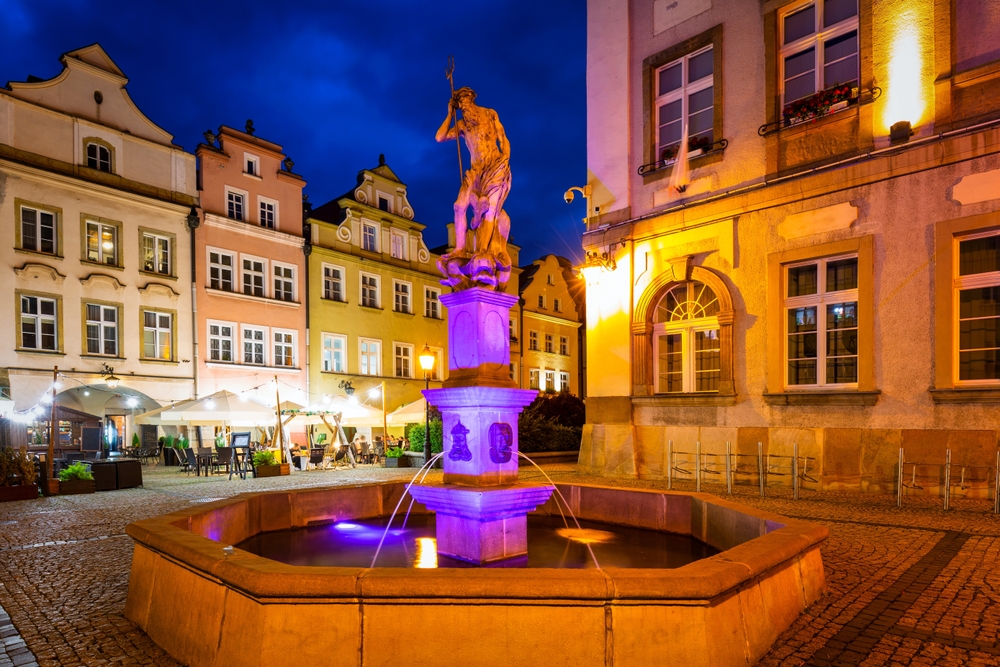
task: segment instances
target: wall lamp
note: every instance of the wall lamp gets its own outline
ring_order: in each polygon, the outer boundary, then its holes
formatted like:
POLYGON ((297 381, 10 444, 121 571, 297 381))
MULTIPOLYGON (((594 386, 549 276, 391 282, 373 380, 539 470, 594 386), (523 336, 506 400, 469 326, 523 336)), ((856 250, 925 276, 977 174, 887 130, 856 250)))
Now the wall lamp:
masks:
POLYGON ((114 375, 114 369, 105 363, 101 371, 101 374, 109 388, 114 389, 118 386, 121 379, 114 375))
POLYGON ((344 390, 347 396, 351 396, 355 393, 355 389, 354 389, 350 380, 343 380, 339 383, 338 387, 344 390))

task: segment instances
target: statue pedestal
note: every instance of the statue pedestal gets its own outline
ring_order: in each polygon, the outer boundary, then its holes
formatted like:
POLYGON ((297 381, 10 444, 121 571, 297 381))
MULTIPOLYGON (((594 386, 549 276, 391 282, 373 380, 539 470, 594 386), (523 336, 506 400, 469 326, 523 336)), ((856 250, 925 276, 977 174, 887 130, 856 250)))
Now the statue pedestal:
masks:
POLYGON ((548 500, 553 488, 545 485, 518 485, 518 414, 539 395, 537 391, 516 389, 509 375, 509 309, 517 301, 515 296, 477 288, 440 296, 449 311, 449 377, 442 389, 424 390, 424 396, 442 413, 444 442, 444 482, 438 485, 413 485, 410 491, 414 498, 436 512, 438 553, 482 564, 528 553, 526 514, 548 500))

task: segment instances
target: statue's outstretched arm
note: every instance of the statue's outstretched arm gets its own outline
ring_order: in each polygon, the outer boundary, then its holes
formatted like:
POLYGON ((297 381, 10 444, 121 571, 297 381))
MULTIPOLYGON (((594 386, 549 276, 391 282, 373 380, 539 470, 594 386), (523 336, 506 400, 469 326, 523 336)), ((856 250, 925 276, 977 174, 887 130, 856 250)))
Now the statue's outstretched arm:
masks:
POLYGON ((493 116, 501 153, 504 159, 509 161, 510 155, 510 144, 507 138, 502 124, 500 123, 498 115, 494 112, 493 116))
POLYGON ((438 130, 435 137, 437 142, 441 142, 458 139, 459 134, 457 121, 453 127, 452 122, 455 117, 455 108, 453 103, 449 102, 448 114, 438 130))

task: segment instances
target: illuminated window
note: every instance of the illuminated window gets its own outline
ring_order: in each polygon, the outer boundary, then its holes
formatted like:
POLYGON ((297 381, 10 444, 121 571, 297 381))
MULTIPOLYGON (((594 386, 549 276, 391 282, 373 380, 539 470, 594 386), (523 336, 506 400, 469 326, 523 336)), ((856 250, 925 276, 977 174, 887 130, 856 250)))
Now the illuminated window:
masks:
POLYGON ((719 302, 711 288, 700 282, 693 281, 675 285, 662 297, 653 314, 655 393, 680 393, 718 391, 721 374, 720 337, 718 320, 719 302))
POLYGON ((654 75, 656 89, 655 108, 657 123, 656 138, 657 143, 656 160, 670 160, 676 155, 684 126, 687 126, 689 145, 712 144, 714 140, 714 46, 709 46, 658 68, 654 75))
POLYGON ((403 234, 393 231, 391 234, 391 257, 396 259, 405 260, 405 237, 403 234))
POLYGON ((274 330, 273 335, 274 366, 290 367, 294 367, 295 363, 295 340, 296 336, 295 332, 274 330))
POLYGON ((359 343, 360 347, 360 374, 365 375, 377 376, 380 375, 381 342, 379 340, 367 339, 360 339, 359 343))
POLYGON ((569 373, 562 370, 559 374, 559 385, 558 390, 562 392, 569 391, 569 373))
POLYGON ((118 230, 116 226, 88 220, 86 224, 86 260, 117 267, 118 253, 118 230))
POLYGON ((784 302, 786 333, 785 356, 787 371, 786 386, 833 386, 856 385, 858 376, 858 256, 842 256, 785 266, 787 291, 784 302))
POLYGON ((545 382, 544 391, 551 392, 557 389, 555 384, 556 380, 556 372, 553 370, 546 370, 544 373, 545 382))
POLYGON ((347 345, 347 336, 336 334, 327 334, 323 333, 323 350, 322 354, 323 368, 324 372, 347 373, 346 349, 347 345))
POLYGON ((540 373, 539 369, 529 369, 529 388, 531 389, 540 390, 540 380, 539 382, 540 373))
POLYGON ((1000 234, 990 234, 966 236, 958 240, 958 264, 955 285, 957 293, 957 381, 964 383, 997 382, 1000 378, 1000 234))
POLYGON ((169 237, 148 233, 144 233, 142 237, 143 263, 143 271, 164 275, 171 275, 172 268, 171 257, 171 241, 169 237))
POLYGON ((288 302, 294 302, 295 269, 291 266, 272 263, 274 289, 273 298, 288 302))
POLYGON ((243 364, 264 365, 266 362, 266 343, 267 335, 265 329, 258 327, 243 326, 243 364))
POLYGON ((858 0, 815 0, 808 2, 796 2, 783 9, 779 16, 781 45, 779 59, 784 104, 808 97, 822 90, 841 85, 857 88, 859 84, 858 0))
POLYGON ((118 308, 113 306, 107 306, 100 304, 86 304, 86 338, 87 354, 97 355, 118 356, 118 308))
POLYGON ((143 311, 143 358, 159 360, 172 360, 172 327, 173 319, 172 314, 153 311, 143 311))

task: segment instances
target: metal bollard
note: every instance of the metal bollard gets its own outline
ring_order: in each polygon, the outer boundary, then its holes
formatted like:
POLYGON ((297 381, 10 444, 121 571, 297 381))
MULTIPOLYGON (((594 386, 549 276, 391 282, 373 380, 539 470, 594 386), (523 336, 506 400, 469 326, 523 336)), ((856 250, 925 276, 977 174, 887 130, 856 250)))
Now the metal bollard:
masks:
POLYGON ((762 443, 758 441, 758 455, 757 459, 758 465, 758 473, 760 497, 765 497, 765 473, 763 461, 762 443))
POLYGON ((798 448, 797 443, 793 443, 793 460, 792 464, 793 486, 793 499, 797 500, 799 496, 798 469, 798 448))
POLYGON ((994 514, 1000 514, 1000 451, 997 455, 995 470, 994 497, 994 514))
POLYGON ((673 456, 673 442, 668 440, 667 457, 667 485, 668 491, 672 489, 673 456))
POLYGON ((904 460, 904 451, 902 447, 899 450, 897 478, 897 508, 901 508, 902 504, 903 476, 904 460))
POLYGON ((727 494, 732 496, 732 476, 731 453, 731 444, 728 440, 726 443, 726 463, 725 470, 727 485, 727 494))
POLYGON ((696 476, 696 492, 701 492, 701 446, 700 441, 696 441, 696 468, 695 472, 696 476))
POLYGON ((946 458, 944 476, 944 499, 943 510, 949 510, 950 506, 950 498, 951 454, 951 449, 946 449, 946 458))

